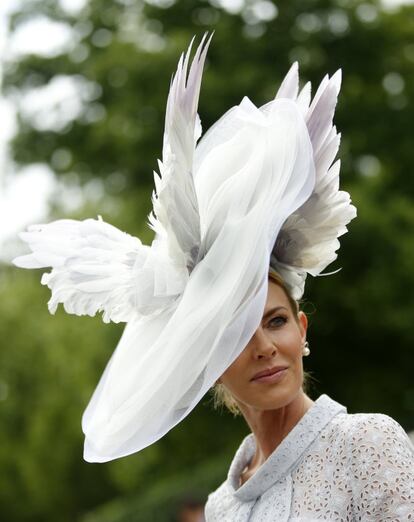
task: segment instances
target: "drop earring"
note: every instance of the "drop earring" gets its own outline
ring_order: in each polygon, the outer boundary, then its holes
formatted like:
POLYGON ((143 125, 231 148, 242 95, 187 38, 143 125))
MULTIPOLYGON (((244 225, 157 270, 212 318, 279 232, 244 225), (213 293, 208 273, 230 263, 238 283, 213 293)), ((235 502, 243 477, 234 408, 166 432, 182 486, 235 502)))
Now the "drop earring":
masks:
POLYGON ((309 346, 309 342, 307 341, 305 341, 303 345, 303 347, 302 352, 303 356, 309 356, 310 352, 309 346))

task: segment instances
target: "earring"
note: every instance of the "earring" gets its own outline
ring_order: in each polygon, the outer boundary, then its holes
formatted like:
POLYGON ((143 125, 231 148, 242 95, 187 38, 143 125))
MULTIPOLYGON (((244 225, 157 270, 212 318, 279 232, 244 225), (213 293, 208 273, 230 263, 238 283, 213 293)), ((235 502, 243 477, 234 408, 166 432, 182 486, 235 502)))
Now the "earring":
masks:
POLYGON ((303 356, 309 356, 310 352, 309 346, 309 342, 307 341, 305 341, 303 345, 303 351, 302 349, 303 356))

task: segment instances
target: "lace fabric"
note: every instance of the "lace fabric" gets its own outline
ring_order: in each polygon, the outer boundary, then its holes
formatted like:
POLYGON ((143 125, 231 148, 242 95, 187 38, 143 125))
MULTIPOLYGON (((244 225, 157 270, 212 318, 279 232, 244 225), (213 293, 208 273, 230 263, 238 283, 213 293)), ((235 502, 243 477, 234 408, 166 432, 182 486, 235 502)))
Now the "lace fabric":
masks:
POLYGON ((322 395, 256 473, 238 488, 240 474, 255 453, 255 440, 252 434, 246 437, 239 448, 230 467, 227 480, 213 493, 209 496, 205 511, 207 522, 271 522, 278 521, 301 522, 324 521, 403 522, 414 521, 414 448, 407 435, 399 424, 389 416, 381 414, 348 414, 344 407, 326 395, 322 395))

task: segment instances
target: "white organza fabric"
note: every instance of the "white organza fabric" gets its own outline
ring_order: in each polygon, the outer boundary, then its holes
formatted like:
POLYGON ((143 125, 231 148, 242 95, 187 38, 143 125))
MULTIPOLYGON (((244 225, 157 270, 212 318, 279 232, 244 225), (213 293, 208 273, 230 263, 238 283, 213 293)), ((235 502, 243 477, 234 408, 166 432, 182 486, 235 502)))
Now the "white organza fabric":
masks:
POLYGON ((253 476, 239 487, 240 475, 255 454, 255 442, 253 433, 246 437, 239 448, 231 464, 227 479, 208 499, 205 510, 206 522, 314 522, 318 521, 341 522, 410 522, 414 515, 414 448, 406 433, 394 419, 382 414, 346 414, 346 408, 323 394, 253 476))

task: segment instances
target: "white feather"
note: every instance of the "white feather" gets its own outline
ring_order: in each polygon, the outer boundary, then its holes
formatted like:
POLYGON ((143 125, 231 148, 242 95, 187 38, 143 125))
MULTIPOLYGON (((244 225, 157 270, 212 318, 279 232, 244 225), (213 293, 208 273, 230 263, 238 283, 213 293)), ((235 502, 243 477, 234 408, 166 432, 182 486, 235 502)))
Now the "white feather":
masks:
POLYGON ((103 322, 128 322, 135 314, 147 314, 169 305, 180 295, 187 281, 188 273, 185 265, 180 266, 172 263, 162 243, 156 242, 150 247, 143 245, 140 240, 125 233, 99 219, 88 219, 83 221, 69 220, 59 220, 46 225, 36 225, 29 227, 29 231, 20 235, 32 250, 31 254, 21 256, 13 260, 14 265, 25 268, 39 268, 52 267, 52 272, 43 274, 41 282, 49 287, 52 293, 48 305, 50 313, 54 314, 59 303, 63 304, 65 311, 72 314, 93 316, 98 312, 103 312, 103 322))
POLYGON ((134 314, 149 314, 166 308, 181 295, 191 270, 195 264, 200 244, 200 223, 197 200, 192 174, 195 143, 201 134, 201 124, 197 114, 197 108, 204 62, 211 37, 206 42, 206 35, 197 50, 187 76, 192 41, 186 54, 181 56, 176 73, 172 81, 167 102, 163 152, 163 160, 159 162, 159 175, 154 172, 153 214, 149 216, 150 225, 157 234, 151 246, 145 246, 137 239, 100 220, 89 219, 84 221, 61 220, 45 225, 33 225, 19 237, 29 245, 33 253, 14 259, 14 264, 23 268, 52 268, 52 272, 43 274, 42 283, 51 289, 52 295, 48 305, 51 313, 55 313, 58 304, 62 303, 67 312, 79 315, 94 315, 98 312, 103 312, 103 321, 128 322, 134 314))
POLYGON ((296 60, 292 65, 281 84, 277 93, 276 98, 286 98, 296 100, 298 93, 299 84, 298 69, 298 63, 296 60))
POLYGON ((174 259, 178 259, 184 256, 184 261, 190 271, 196 262, 200 244, 200 222, 198 204, 193 177, 193 157, 197 140, 201 135, 201 124, 197 113, 197 109, 203 68, 211 36, 207 41, 205 35, 195 54, 188 73, 189 60, 191 52, 192 41, 186 54, 181 56, 176 73, 173 78, 168 96, 165 125, 162 162, 159 162, 160 178, 156 179, 156 189, 153 194, 153 212, 149 217, 150 226, 155 230, 158 236, 167 238, 169 255, 174 259))
MULTIPOLYGON (((315 187, 309 199, 287 219, 280 232, 274 247, 270 265, 285 278, 295 297, 300 298, 303 293, 306 274, 319 275, 337 256, 336 251, 340 246, 337 238, 348 230, 346 226, 356 215, 356 209, 351 203, 349 193, 339 190, 339 175, 340 165, 339 161, 333 163, 339 147, 340 137, 332 123, 341 83, 341 71, 339 70, 331 78, 325 76, 310 104, 311 85, 307 83, 299 95, 296 101, 304 114, 313 148, 316 176, 315 187)), ((295 90, 286 86, 297 82, 291 77, 298 72, 292 67, 277 94, 276 98, 283 96, 290 97, 295 90)))

